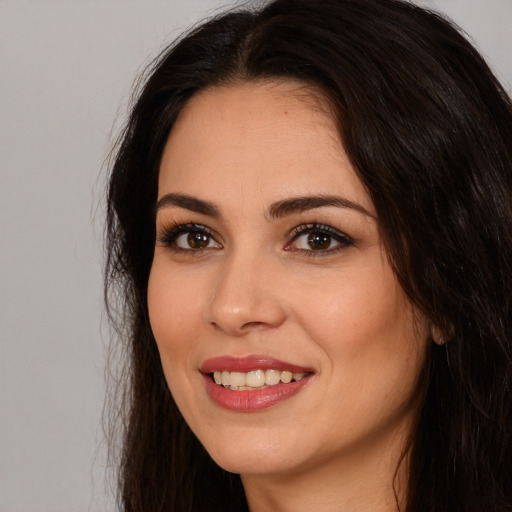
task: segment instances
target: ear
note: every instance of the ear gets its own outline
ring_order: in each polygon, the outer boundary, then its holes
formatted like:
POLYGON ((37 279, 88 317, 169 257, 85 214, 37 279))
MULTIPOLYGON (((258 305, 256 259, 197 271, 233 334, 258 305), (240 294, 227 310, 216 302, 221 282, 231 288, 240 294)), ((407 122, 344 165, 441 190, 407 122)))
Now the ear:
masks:
POLYGON ((443 331, 438 327, 432 324, 430 328, 430 331, 432 339, 436 344, 440 346, 445 344, 446 340, 443 331))
POLYGON ((454 328, 452 324, 442 328, 436 325, 431 324, 430 329, 431 338, 437 345, 441 346, 446 344, 449 340, 453 338, 454 334, 454 328))

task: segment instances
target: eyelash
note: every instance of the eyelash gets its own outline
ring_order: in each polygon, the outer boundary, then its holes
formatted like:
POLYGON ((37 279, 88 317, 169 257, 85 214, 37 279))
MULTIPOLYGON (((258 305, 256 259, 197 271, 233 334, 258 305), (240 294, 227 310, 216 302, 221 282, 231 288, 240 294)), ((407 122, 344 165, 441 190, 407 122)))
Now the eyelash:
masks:
POLYGON ((354 243, 352 239, 344 233, 328 225, 314 222, 316 223, 310 223, 302 224, 294 228, 291 233, 291 240, 284 249, 287 250, 300 252, 310 257, 322 257, 330 255, 354 245, 354 243), (291 245, 302 236, 308 234, 322 234, 330 237, 340 244, 336 248, 314 251, 316 250, 300 249, 292 249, 291 245))
MULTIPOLYGON (((287 243, 284 250, 292 252, 299 252, 310 257, 318 257, 327 256, 354 245, 353 240, 344 233, 328 225, 314 222, 302 224, 294 228, 290 234, 290 242, 287 243), (322 250, 312 250, 296 248, 292 248, 292 245, 302 236, 308 234, 322 234, 328 236, 340 244, 334 248, 322 250)), ((157 242, 177 253, 184 253, 190 255, 198 255, 211 248, 209 247, 193 249, 194 248, 186 249, 176 246, 176 242, 180 236, 189 233, 203 234, 217 243, 212 230, 206 226, 200 224, 175 222, 169 226, 165 227, 157 238, 157 242)))
POLYGON ((206 226, 200 224, 175 222, 163 229, 161 234, 157 238, 157 242, 177 253, 184 253, 192 255, 197 255, 202 253, 208 249, 208 247, 196 249, 185 249, 177 246, 176 242, 179 237, 184 234, 191 233, 203 234, 213 240, 215 240, 212 230, 206 226))

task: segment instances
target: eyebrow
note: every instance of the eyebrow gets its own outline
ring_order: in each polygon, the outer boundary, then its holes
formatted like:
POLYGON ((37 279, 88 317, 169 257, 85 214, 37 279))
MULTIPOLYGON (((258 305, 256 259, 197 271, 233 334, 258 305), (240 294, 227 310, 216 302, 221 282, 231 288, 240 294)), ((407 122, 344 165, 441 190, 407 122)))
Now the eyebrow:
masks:
POLYGON ((220 217, 220 210, 217 206, 210 202, 196 198, 196 197, 178 193, 170 193, 161 197, 156 204, 156 211, 169 206, 175 206, 208 216, 217 218, 220 217))
POLYGON ((375 219, 375 215, 371 213, 361 205, 343 197, 331 195, 321 195, 319 196, 308 196, 291 198, 273 203, 269 209, 269 214, 271 218, 281 218, 294 213, 298 213, 309 210, 322 207, 329 206, 351 209, 375 219))
MULTIPOLYGON (((274 219, 282 218, 292 214, 327 206, 351 209, 375 219, 375 215, 371 213, 361 205, 341 196, 327 195, 321 195, 319 196, 304 196, 296 197, 276 202, 271 205, 268 210, 268 215, 274 219)), ((215 218, 221 217, 220 208, 213 203, 189 195, 178 193, 169 193, 161 197, 156 204, 156 211, 169 206, 175 206, 215 218)))

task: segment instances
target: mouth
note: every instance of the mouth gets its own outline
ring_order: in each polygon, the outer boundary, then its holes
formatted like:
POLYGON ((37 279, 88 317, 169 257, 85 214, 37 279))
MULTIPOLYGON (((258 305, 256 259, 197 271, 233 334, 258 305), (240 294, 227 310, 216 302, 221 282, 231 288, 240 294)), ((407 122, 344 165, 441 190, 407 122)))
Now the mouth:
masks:
POLYGON ((222 371, 216 371, 210 374, 211 377, 216 384, 222 386, 226 389, 237 391, 245 391, 260 390, 283 383, 288 384, 293 381, 298 382, 308 375, 308 372, 293 372, 289 370, 282 371, 275 369, 269 369, 267 370, 259 369, 257 370, 244 373, 240 372, 222 371))
POLYGON ((238 358, 225 356, 211 359, 202 364, 201 372, 205 380, 207 393, 214 402, 223 408, 235 411, 245 412, 256 411, 268 408, 296 395, 306 384, 314 374, 313 369, 300 366, 264 356, 253 356, 238 358))

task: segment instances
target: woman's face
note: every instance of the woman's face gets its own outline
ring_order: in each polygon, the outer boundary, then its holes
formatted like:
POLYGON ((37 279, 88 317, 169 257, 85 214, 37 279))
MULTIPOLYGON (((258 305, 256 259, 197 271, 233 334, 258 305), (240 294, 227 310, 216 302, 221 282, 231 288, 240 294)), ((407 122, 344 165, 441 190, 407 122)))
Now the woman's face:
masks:
POLYGON ((294 83, 248 83, 201 92, 192 98, 180 116, 166 144, 160 170, 156 227, 157 240, 147 296, 151 323, 170 390, 188 424, 217 463, 228 470, 246 475, 290 474, 323 466, 333 468, 368 453, 388 453, 410 430, 421 402, 421 375, 427 352, 427 326, 403 293, 390 266, 380 236, 374 206, 343 150, 333 120, 311 92, 294 83))

